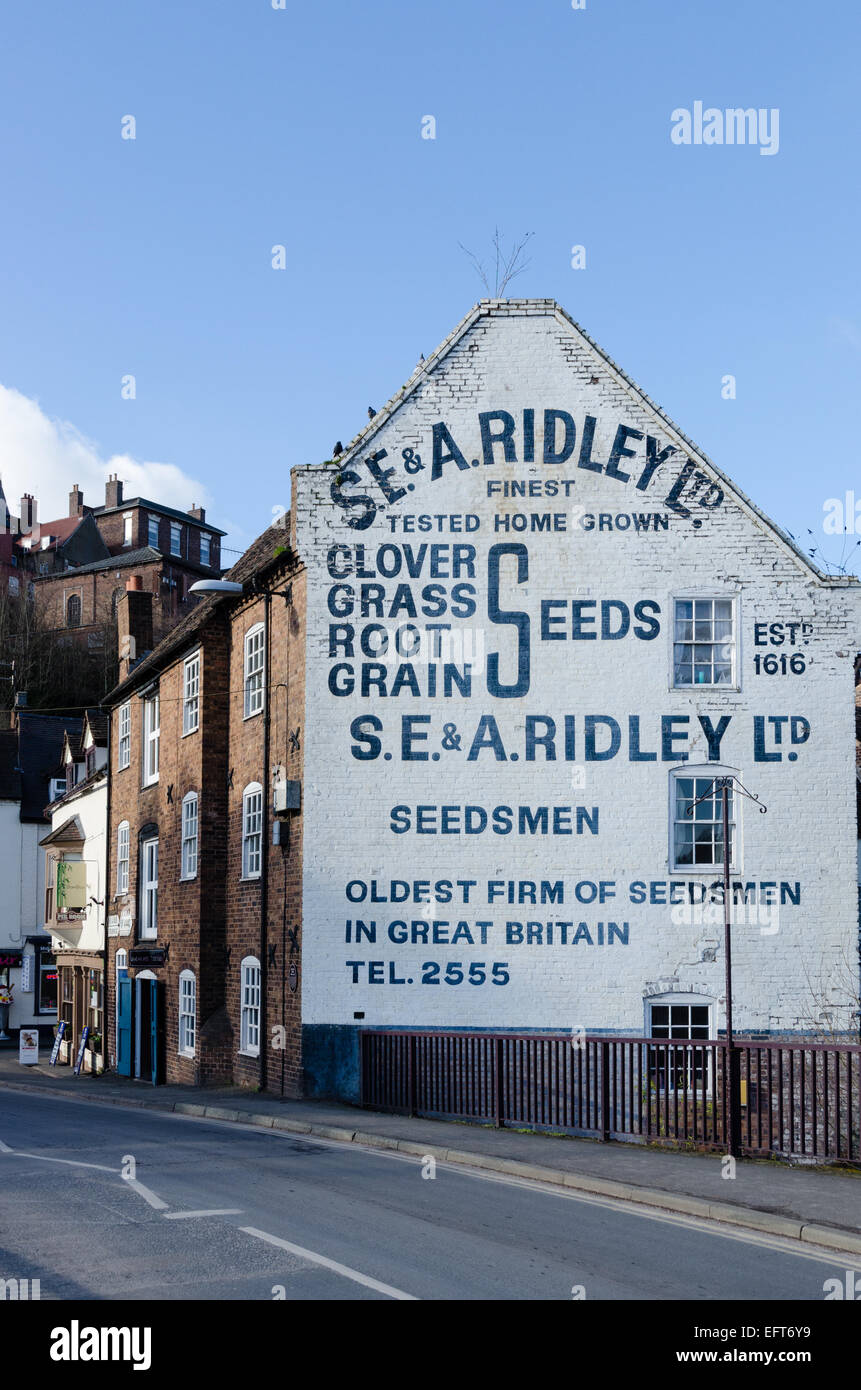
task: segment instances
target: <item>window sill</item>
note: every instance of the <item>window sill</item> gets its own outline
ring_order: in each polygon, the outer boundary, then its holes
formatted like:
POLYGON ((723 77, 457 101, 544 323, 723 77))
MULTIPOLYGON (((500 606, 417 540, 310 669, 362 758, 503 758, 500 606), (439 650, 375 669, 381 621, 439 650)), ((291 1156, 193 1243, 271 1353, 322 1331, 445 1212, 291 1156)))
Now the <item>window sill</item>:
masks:
POLYGON ((259 1060, 259 1050, 255 1052, 240 1049, 237 1053, 237 1056, 243 1057, 255 1060, 259 1060))
POLYGON ((141 786, 141 790, 145 790, 151 787, 158 785, 159 781, 159 777, 157 776, 149 780, 142 782, 141 786))
POLYGON ((189 1051, 180 1049, 177 1054, 178 1057, 189 1060, 193 1060, 195 1056, 194 1050, 189 1051))
POLYGON ((251 719, 259 716, 263 714, 263 709, 261 708, 260 710, 256 710, 249 713, 243 714, 243 722, 247 721, 251 719))
POLYGON ((244 883, 259 882, 262 878, 262 873, 250 875, 240 875, 239 882, 244 883))
POLYGON ((741 693, 742 686, 736 683, 702 684, 679 685, 670 684, 667 689, 673 693, 689 693, 698 692, 721 693, 741 693))
MULTIPOLYGON (((708 866, 704 865, 675 867, 670 865, 668 872, 672 875, 686 875, 690 876, 703 875, 713 878, 717 876, 723 881, 724 866, 720 864, 708 866)), ((730 874, 743 873, 743 866, 730 864, 730 874)))
POLYGON ((181 736, 183 738, 185 738, 198 732, 199 732, 199 724, 192 729, 184 730, 181 736))
POLYGON ((192 875, 180 875, 179 882, 186 883, 195 882, 199 876, 196 872, 192 875))

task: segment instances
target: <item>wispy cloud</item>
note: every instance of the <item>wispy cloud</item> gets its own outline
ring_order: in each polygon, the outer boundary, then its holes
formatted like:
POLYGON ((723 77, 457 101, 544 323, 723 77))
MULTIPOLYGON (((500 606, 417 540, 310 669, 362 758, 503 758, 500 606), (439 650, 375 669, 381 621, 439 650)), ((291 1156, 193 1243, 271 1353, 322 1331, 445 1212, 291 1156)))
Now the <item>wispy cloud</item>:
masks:
POLYGON ((103 457, 97 446, 70 422, 49 417, 37 402, 12 388, 0 385, 0 476, 11 513, 18 514, 20 496, 31 492, 38 500, 40 521, 68 515, 68 493, 75 482, 83 489, 86 504, 97 506, 104 503, 106 477, 115 472, 123 482, 126 498, 141 495, 184 511, 195 504, 209 506, 211 499, 207 488, 174 464, 151 461, 139 461, 124 453, 103 457))

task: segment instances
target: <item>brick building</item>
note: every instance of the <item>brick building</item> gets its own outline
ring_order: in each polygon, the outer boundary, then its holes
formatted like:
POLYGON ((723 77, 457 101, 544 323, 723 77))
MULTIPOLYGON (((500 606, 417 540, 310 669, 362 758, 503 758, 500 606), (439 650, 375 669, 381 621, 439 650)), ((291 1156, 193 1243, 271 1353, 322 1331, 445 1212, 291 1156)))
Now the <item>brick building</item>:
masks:
MULTIPOLYGON (((230 572, 230 580, 245 587, 240 595, 209 594, 149 655, 121 671, 121 684, 111 693, 111 800, 108 874, 108 1059, 122 1074, 196 1084, 230 1081, 251 1086, 267 1085, 287 1095, 300 1093, 297 869, 301 852, 301 815, 292 810, 273 817, 270 788, 287 805, 287 785, 300 783, 303 692, 301 578, 280 525, 263 534, 230 572), (273 1049, 264 1046, 263 1021, 281 1029, 273 1049), (271 670, 271 651, 279 652, 279 672, 271 670)), ((139 590, 125 595, 118 605, 120 637, 132 636, 138 649, 149 618, 151 595, 139 590)))
POLYGON ((21 517, 14 517, 0 494, 0 509, 6 525, 0 528, 0 580, 12 594, 22 593, 24 583, 53 628, 71 630, 92 647, 102 646, 115 621, 117 604, 130 569, 140 577, 144 588, 153 595, 153 622, 156 641, 195 603, 188 590, 201 577, 220 575, 222 531, 207 522, 204 508, 194 506, 185 513, 141 497, 123 499, 123 483, 113 474, 107 481, 104 505, 88 506, 77 483, 69 494, 69 516, 51 521, 38 521, 38 500, 27 494, 21 501, 21 517))
MULTIPOLYGON (((358 1095, 359 1029, 563 1030, 715 1038, 726 1027, 722 883, 726 855, 732 883, 735 1028, 752 1034, 855 1033, 858 989, 853 664, 859 646, 859 581, 825 576, 551 300, 479 303, 335 462, 293 470, 291 514, 259 539, 229 576, 240 589, 208 596, 112 692, 111 857, 123 862, 107 971, 120 1008, 109 1046, 119 1068, 176 1080, 230 1080, 286 1093, 358 1095), (731 781, 729 839, 725 839, 715 778, 731 781), (759 797, 768 814, 743 798, 742 785, 759 797)), ((118 606, 127 631, 145 617, 146 595, 129 595, 118 606)))

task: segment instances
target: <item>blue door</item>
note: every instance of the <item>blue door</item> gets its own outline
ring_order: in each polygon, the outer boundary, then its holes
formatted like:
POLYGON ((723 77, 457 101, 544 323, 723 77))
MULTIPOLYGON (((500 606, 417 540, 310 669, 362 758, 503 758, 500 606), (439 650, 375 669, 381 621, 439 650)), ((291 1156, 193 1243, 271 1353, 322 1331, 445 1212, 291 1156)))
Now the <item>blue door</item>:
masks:
POLYGON ((132 980, 121 977, 117 981, 117 1051, 116 1064, 118 1073, 130 1077, 132 1073, 132 980))
POLYGON ((136 976, 134 980, 135 991, 134 1008, 134 1052, 133 1073, 135 1077, 154 1085, 161 1084, 164 1076, 163 1056, 164 1026, 163 983, 153 978, 136 976))

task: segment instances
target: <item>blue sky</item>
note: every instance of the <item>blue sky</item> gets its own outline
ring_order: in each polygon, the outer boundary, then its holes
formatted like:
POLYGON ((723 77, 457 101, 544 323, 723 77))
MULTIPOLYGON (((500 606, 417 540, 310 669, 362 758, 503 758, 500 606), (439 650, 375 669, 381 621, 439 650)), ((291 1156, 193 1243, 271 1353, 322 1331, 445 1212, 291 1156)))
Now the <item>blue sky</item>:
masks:
POLYGON ((330 457, 335 439, 348 440, 485 291, 458 242, 484 255, 497 225, 509 241, 531 231, 530 264, 509 293, 555 298, 764 510, 837 562, 845 542, 822 534, 824 500, 861 487, 855 428, 861 349, 858 255, 859 189, 858 6, 729 0, 719 6, 591 0, 579 11, 567 0, 439 0, 434 5, 320 3, 273 9, 271 0, 95 0, 83 6, 9 0, 0 51, 0 323, 0 472, 12 500, 25 487, 43 497, 42 515, 63 513, 73 465, 90 478, 112 469, 186 507, 208 493, 209 513, 242 547, 289 498, 290 467, 330 457), (694 105, 780 109, 779 153, 766 157, 754 146, 677 146, 670 140, 671 112, 694 105), (287 246, 287 270, 271 269, 272 245, 287 246), (586 246, 586 270, 570 268, 572 245, 586 246), (121 140, 121 119, 135 116, 136 140, 121 140), (436 140, 421 139, 421 118, 436 118, 436 140), (121 398, 121 378, 135 375, 136 399, 121 398), (736 376, 736 400, 722 399, 721 379, 736 376))

